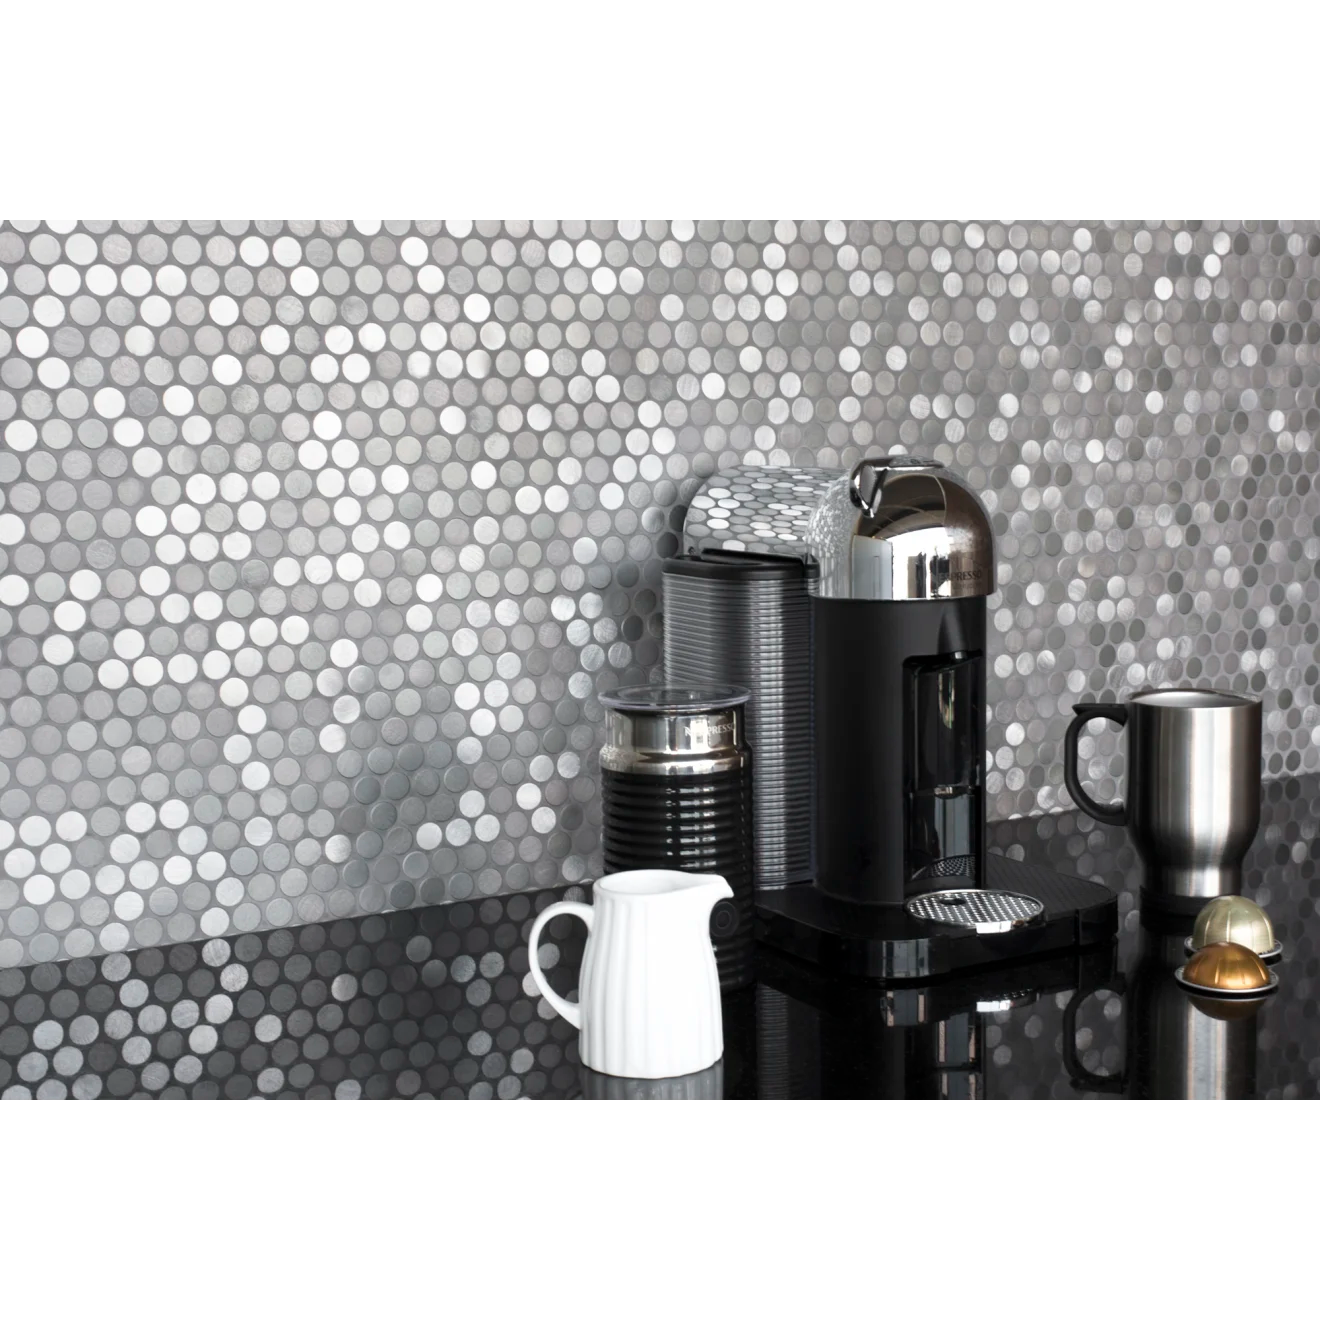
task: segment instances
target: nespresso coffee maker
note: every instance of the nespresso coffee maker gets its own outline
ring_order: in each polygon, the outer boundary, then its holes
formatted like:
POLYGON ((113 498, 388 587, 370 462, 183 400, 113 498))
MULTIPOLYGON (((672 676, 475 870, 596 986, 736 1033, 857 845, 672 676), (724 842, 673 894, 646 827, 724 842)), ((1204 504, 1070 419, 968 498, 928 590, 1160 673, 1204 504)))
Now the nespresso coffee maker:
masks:
MULTIPOLYGON (((758 933, 763 942, 836 971, 887 979, 931 976, 1105 939, 1116 930, 1116 901, 1104 886, 1054 875, 985 853, 987 598, 995 589, 992 528, 976 495, 938 462, 908 457, 865 459, 850 470, 745 467, 710 478, 692 499, 684 524, 685 556, 664 565, 666 631, 703 628, 702 652, 666 643, 669 682, 730 681, 750 688, 748 735, 757 777, 759 730, 786 727, 785 664, 764 664, 764 652, 810 655, 811 756, 792 760, 776 745, 777 793, 784 804, 812 801, 811 879, 785 884, 782 872, 757 873, 758 933), (737 603, 728 583, 763 579, 767 561, 800 563, 796 592, 808 605, 809 626, 791 631, 764 605, 753 615, 737 603)), ((757 791, 757 813, 776 810, 776 801, 757 791)), ((780 585, 784 611, 795 605, 794 592, 780 585)))
POLYGON ((907 458, 864 461, 849 476, 832 484, 808 524, 806 546, 819 571, 808 585, 814 600, 816 789, 819 825, 817 886, 826 894, 855 903, 898 904, 923 889, 984 885, 984 817, 986 597, 995 588, 991 526, 977 498, 938 464, 907 458))

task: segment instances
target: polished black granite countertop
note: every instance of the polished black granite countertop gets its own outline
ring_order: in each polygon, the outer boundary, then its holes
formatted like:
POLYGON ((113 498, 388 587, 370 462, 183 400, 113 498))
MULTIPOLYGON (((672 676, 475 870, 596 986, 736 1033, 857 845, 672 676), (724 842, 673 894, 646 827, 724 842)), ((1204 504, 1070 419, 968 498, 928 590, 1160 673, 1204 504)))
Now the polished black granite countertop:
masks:
MULTIPOLYGON (((7 1098, 812 1098, 1317 1097, 1320 1093, 1320 919, 1320 776, 1265 784, 1260 830, 1248 860, 1244 892, 1267 908, 1284 947, 1278 992, 1251 1013, 1228 1020, 1202 1011, 1172 980, 1186 927, 1163 927, 1139 911, 1140 866, 1124 835, 1076 813, 996 823, 990 827, 990 850, 1107 884, 1119 893, 1120 937, 1115 945, 915 988, 833 981, 766 955, 753 988, 725 998, 726 1057, 707 1073, 663 1082, 629 1082, 590 1073, 579 1065, 575 1031, 548 1009, 528 976, 526 938, 536 912, 578 889, 535 892, 0 971, 0 1094, 7 1098)), ((575 985, 584 929, 562 917, 545 932, 543 962, 561 993, 575 985)))

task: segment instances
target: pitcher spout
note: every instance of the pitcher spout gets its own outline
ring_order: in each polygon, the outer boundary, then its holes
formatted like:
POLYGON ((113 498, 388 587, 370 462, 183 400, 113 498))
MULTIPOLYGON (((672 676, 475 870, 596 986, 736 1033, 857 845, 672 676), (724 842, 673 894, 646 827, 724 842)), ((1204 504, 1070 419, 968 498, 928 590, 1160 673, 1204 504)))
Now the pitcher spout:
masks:
POLYGON ((699 907, 703 903, 708 910, 723 898, 731 898, 734 891, 723 876, 711 874, 698 874, 665 870, 640 870, 610 874, 596 882, 597 891, 626 899, 645 899, 668 895, 693 895, 691 902, 699 907))
POLYGON ((708 914, 722 899, 732 899, 733 891, 727 880, 722 875, 711 875, 692 875, 687 878, 694 882, 689 888, 691 892, 699 896, 699 900, 708 914))

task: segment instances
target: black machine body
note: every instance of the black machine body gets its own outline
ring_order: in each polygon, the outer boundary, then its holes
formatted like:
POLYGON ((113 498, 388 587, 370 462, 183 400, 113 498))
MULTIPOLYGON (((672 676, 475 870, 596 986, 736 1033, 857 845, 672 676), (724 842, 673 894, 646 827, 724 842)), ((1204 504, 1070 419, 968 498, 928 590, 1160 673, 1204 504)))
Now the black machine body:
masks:
POLYGON ((983 600, 871 602, 815 599, 814 603, 817 644, 815 699, 818 888, 832 897, 852 902, 900 904, 925 889, 984 886, 985 668, 985 613, 983 600))

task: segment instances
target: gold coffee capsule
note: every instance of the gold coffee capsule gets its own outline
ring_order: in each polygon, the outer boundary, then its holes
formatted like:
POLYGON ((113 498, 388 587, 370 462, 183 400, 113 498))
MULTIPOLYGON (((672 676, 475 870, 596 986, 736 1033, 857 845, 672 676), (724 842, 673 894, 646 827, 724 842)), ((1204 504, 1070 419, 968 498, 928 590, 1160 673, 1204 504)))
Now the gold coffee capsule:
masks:
POLYGON ((1250 900, 1239 896, 1221 896, 1208 902, 1197 916, 1191 939, 1191 947, 1198 950, 1213 944, 1228 943, 1240 945, 1261 956, 1269 954, 1275 946, 1275 937, 1271 922, 1263 909, 1250 900))
POLYGON ((1259 957, 1250 949, 1238 944, 1224 942, 1211 944, 1195 953, 1182 969, 1182 981, 1186 985, 1214 991, 1242 994, 1269 989, 1271 985, 1271 974, 1259 957))

